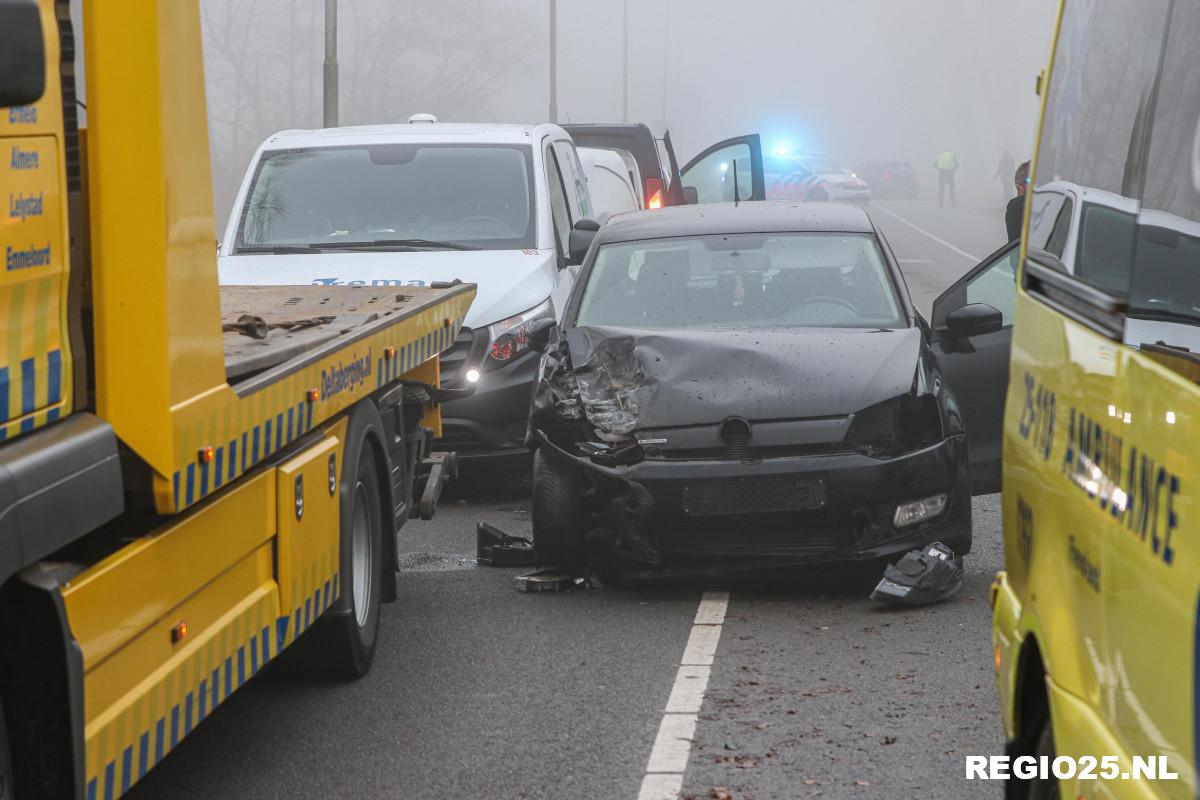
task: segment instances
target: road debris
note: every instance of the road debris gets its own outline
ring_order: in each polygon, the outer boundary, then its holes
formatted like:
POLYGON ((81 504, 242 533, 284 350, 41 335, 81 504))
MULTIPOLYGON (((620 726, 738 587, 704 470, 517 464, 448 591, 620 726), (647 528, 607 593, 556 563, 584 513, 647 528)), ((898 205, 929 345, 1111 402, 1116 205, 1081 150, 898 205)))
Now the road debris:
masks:
POLYGON ((477 563, 488 566, 532 566, 537 564, 532 540, 527 537, 510 535, 496 527, 485 522, 478 522, 477 527, 477 563))
POLYGON ((931 604, 951 597, 961 589, 963 584, 963 566, 961 557, 956 557, 952 550, 940 542, 936 542, 924 548, 910 551, 895 564, 887 566, 883 577, 870 596, 872 600, 884 605, 913 606, 931 604))
POLYGON ((516 580, 516 587, 518 591, 527 593, 557 591, 568 591, 574 589, 589 589, 594 588, 591 579, 586 576, 574 576, 556 567, 545 567, 533 572, 518 576, 516 580))

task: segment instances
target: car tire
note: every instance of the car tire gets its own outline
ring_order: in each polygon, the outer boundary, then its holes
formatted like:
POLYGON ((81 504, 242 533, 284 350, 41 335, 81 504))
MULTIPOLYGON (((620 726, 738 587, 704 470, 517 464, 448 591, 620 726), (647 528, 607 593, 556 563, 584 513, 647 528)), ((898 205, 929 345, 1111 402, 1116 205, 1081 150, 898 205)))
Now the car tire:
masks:
POLYGON ((331 677, 346 679, 361 678, 369 672, 377 645, 382 597, 382 578, 388 573, 383 568, 383 527, 381 492, 375 455, 369 442, 364 441, 359 449, 358 466, 350 479, 354 481, 341 514, 339 596, 345 599, 341 613, 326 613, 306 648, 320 663, 320 671, 331 677))
POLYGON ((531 521, 537 563, 542 566, 555 566, 572 573, 581 572, 586 561, 583 500, 586 484, 578 471, 555 464, 547 457, 543 449, 539 449, 534 453, 532 481, 531 521))

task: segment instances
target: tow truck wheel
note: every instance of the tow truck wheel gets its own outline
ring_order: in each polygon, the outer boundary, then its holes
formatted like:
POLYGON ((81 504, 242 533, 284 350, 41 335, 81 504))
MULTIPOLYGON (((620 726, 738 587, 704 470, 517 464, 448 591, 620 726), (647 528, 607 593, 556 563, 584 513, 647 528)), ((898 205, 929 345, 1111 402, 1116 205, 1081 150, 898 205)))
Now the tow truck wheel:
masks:
POLYGON ((312 652, 325 663, 327 672, 336 677, 352 679, 367 675, 375 652, 380 617, 383 550, 382 502, 376 460, 370 444, 364 442, 359 452, 357 471, 346 476, 353 482, 348 495, 348 508, 343 506, 341 538, 340 596, 343 600, 321 621, 322 629, 312 652))
POLYGON ((549 460, 541 448, 534 453, 532 483, 531 521, 535 552, 538 564, 544 566, 555 566, 572 573, 580 572, 585 564, 583 497, 586 485, 577 472, 560 468, 549 460))
POLYGON ((0 707, 0 800, 13 800, 14 795, 12 763, 8 743, 6 724, 2 707, 0 707))

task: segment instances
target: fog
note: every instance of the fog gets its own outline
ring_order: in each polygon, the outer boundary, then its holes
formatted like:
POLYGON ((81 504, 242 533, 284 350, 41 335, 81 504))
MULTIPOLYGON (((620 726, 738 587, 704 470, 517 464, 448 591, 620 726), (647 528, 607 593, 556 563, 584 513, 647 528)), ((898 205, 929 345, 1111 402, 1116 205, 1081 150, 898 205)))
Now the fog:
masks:
MULTIPOLYGON (((649 123, 658 135, 669 128, 681 161, 719 138, 761 132, 765 146, 819 152, 850 167, 863 160, 911 160, 927 188, 934 182, 933 159, 942 148, 954 148, 961 164, 958 180, 961 194, 998 197, 997 164, 1005 148, 1020 162, 1030 155, 1038 109, 1034 82, 1048 55, 1057 3, 1040 0, 628 0, 628 120, 649 123)), ((339 45, 341 125, 404 121, 412 112, 432 112, 444 121, 540 122, 548 119, 549 0, 341 0, 339 45)), ((324 16, 321 0, 201 0, 218 227, 222 228, 244 170, 259 143, 275 130, 320 127, 324 16)), ((558 0, 558 104, 560 121, 609 122, 622 120, 622 0, 558 0)))

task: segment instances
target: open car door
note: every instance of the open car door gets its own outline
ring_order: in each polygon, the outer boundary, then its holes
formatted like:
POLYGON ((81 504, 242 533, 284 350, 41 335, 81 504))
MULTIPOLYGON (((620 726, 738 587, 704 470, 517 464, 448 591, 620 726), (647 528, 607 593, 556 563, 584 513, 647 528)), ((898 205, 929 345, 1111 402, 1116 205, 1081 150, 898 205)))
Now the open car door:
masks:
POLYGON ((1001 436, 1008 379, 1019 242, 1010 242, 967 273, 934 301, 931 320, 933 347, 943 376, 961 411, 967 434, 973 494, 982 494, 1000 491, 1001 436))
POLYGON ((766 200, 766 189, 763 156, 760 136, 756 133, 722 141, 707 148, 688 162, 680 171, 681 194, 685 203, 709 203, 739 200, 766 200))

